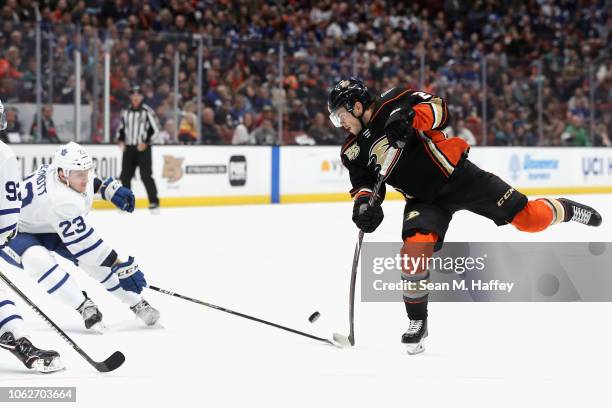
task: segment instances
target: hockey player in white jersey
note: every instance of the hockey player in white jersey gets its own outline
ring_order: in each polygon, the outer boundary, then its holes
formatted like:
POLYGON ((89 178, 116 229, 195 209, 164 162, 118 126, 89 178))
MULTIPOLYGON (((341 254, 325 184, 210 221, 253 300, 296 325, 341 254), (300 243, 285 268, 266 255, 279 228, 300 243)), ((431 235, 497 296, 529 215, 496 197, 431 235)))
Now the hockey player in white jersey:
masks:
MULTIPOLYGON (((64 368, 58 353, 52 350, 41 350, 34 346, 26 336, 23 320, 16 305, 8 296, 7 290, 0 283, 0 347, 9 351, 17 357, 27 368, 46 373, 60 370, 64 368)), ((0 248, 6 245, 10 239, 17 235, 17 226, 21 204, 18 194, 18 169, 15 155, 7 145, 0 141, 0 248)), ((0 134, 6 131, 6 123, 2 104, 0 101, 0 134)))
POLYGON ((86 328, 100 333, 105 331, 101 313, 96 305, 78 286, 75 280, 57 262, 51 251, 73 262, 129 307, 147 326, 155 325, 159 318, 159 312, 145 301, 140 294, 146 285, 145 277, 132 256, 121 262, 116 251, 99 236, 87 218, 95 193, 100 193, 103 198, 110 201, 122 210, 129 212, 134 210, 134 194, 111 177, 103 181, 95 177, 93 160, 85 149, 73 141, 57 149, 51 165, 43 165, 21 183, 20 190, 22 203, 19 221, 19 233, 0 254, 5 258, 26 271, 50 294, 58 298, 81 314, 86 328))

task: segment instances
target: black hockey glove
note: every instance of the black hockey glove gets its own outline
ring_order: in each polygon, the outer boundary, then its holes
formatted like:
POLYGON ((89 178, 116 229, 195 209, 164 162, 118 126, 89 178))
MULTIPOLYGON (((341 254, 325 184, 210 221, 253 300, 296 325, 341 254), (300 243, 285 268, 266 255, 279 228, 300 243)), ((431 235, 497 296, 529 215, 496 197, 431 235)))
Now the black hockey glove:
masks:
POLYGON ((385 123, 385 130, 386 136, 392 146, 398 149, 398 141, 403 146, 411 143, 416 135, 416 132, 412 125, 415 114, 414 110, 411 108, 403 109, 405 108, 399 108, 394 110, 385 123))
POLYGON ((352 220, 357 226, 360 229, 366 233, 374 232, 381 223, 384 217, 383 211, 380 203, 375 202, 371 207, 368 208, 369 196, 362 196, 356 199, 354 203, 352 220))

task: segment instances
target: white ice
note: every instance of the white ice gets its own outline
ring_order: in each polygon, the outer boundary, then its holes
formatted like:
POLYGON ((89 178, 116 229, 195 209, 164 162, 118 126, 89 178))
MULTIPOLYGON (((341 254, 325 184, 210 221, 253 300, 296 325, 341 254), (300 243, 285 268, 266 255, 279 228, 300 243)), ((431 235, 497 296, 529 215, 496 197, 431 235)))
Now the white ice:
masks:
MULTIPOLYGON (((511 407, 524 406, 606 406, 609 402, 612 332, 610 303, 435 303, 430 305, 430 334, 424 355, 407 356, 398 340, 408 324, 402 303, 358 303, 356 310, 356 348, 343 350, 159 293, 145 292, 146 298, 162 312, 163 329, 146 329, 128 309, 81 272, 73 272, 102 310, 109 331, 103 336, 86 333, 78 315, 44 294, 23 273, 2 263, 0 267, 95 359, 102 360, 118 349, 128 357, 124 366, 109 374, 98 374, 20 301, 33 343, 60 351, 68 370, 47 376, 29 373, 8 352, 0 351, 0 386, 76 386, 78 407, 226 407, 328 407, 334 404, 356 407, 429 406, 511 407)), ((348 332, 347 311, 350 268, 357 231, 351 221, 351 203, 278 205, 164 209, 156 217, 141 209, 128 216, 115 211, 97 211, 91 215, 97 231, 124 256, 135 255, 151 284, 324 337, 348 332), (317 309, 322 317, 312 325, 306 318, 317 309)), ((450 241, 609 241, 612 233, 610 196, 575 196, 601 210, 605 221, 599 229, 575 224, 559 225, 539 234, 522 234, 510 226, 498 228, 489 220, 464 212, 456 214, 446 239, 450 241)), ((398 201, 385 203, 386 219, 378 232, 367 236, 367 240, 392 241, 400 240, 402 203, 398 201)))

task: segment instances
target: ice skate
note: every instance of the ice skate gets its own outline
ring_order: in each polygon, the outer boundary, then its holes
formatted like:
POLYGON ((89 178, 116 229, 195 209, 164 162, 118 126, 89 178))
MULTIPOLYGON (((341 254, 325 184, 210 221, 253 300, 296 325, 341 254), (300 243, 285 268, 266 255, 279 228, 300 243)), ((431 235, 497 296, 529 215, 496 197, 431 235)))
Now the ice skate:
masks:
POLYGON ((158 215, 160 212, 160 207, 159 203, 151 203, 149 206, 149 210, 152 215, 158 215))
POLYGON ((60 359, 60 355, 56 351, 50 350, 41 350, 34 346, 27 338, 23 337, 16 339, 11 332, 5 332, 0 338, 0 347, 10 351, 14 355, 29 369, 42 373, 49 373, 61 370, 65 368, 60 359))
POLYGON ((596 210, 589 206, 564 198, 559 198, 558 200, 563 206, 565 213, 564 222, 574 221, 580 223, 591 226, 599 226, 602 222, 602 217, 596 210))
POLYGON ((408 329, 402 336, 401 342, 406 345, 407 353, 411 355, 420 353, 424 351, 424 339, 428 336, 427 321, 426 319, 424 320, 411 320, 408 329))
POLYGON ((140 302, 130 308, 138 318, 139 318, 148 326, 154 326, 158 321, 160 317, 159 311, 150 305, 146 300, 142 299, 140 302))
POLYGON ((83 318, 86 329, 91 330, 96 333, 103 334, 106 328, 102 320, 103 315, 99 310, 97 306, 91 299, 87 297, 87 295, 84 291, 83 293, 86 299, 77 309, 83 318))

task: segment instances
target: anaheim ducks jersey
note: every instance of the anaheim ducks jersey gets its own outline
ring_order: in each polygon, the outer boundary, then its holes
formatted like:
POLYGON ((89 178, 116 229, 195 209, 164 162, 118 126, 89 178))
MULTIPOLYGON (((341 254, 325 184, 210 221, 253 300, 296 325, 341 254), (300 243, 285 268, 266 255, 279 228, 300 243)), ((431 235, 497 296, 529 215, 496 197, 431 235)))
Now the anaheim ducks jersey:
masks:
MULTIPOLYGON (((442 185, 446 183, 463 157, 467 155, 470 146, 461 138, 448 138, 443 129, 447 126, 448 114, 446 103, 442 98, 423 92, 398 87, 388 90, 381 95, 373 105, 373 113, 366 127, 357 135, 350 134, 343 145, 341 151, 342 162, 349 171, 352 188, 350 192, 354 199, 361 195, 370 193, 376 182, 378 170, 384 161, 390 145, 386 137, 384 128, 388 118, 399 110, 404 110, 408 114, 411 107, 415 112, 413 126, 416 131, 415 136, 409 139, 389 169, 385 182, 396 189, 407 197, 415 197, 424 201, 431 202, 442 185)), ((384 199, 385 189, 383 183, 379 195, 384 199)))

